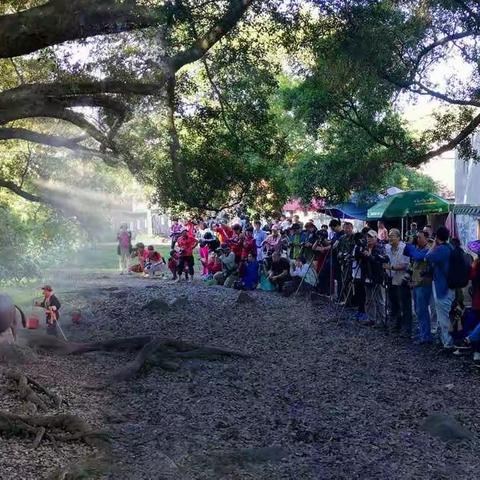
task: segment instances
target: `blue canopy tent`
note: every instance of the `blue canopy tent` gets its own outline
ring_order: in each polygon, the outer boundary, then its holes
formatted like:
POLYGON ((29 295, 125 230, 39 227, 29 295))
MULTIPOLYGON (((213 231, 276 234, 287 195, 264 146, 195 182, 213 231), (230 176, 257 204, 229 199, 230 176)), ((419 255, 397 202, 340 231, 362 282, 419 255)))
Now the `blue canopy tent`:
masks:
POLYGON ((322 209, 324 212, 332 217, 342 219, 353 219, 365 221, 367 218, 367 214, 368 208, 372 206, 372 204, 359 205, 352 202, 346 202, 331 206, 327 206, 322 209))

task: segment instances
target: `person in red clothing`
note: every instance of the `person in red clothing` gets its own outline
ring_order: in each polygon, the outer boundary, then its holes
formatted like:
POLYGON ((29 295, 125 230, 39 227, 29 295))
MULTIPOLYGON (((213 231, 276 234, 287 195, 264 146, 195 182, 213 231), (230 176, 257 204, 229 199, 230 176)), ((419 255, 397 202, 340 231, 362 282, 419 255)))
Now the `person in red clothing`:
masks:
POLYGON ((144 267, 145 276, 153 277, 156 271, 164 272, 163 271, 165 268, 165 261, 162 257, 159 252, 156 251, 153 245, 149 245, 147 248, 147 257, 145 260, 145 269, 144 267))
POLYGON ((245 230, 242 247, 242 255, 241 253, 242 260, 246 260, 249 254, 251 254, 255 260, 257 255, 257 250, 255 238, 253 236, 253 227, 251 226, 245 230))
POLYGON ((145 261, 148 256, 148 251, 145 247, 143 243, 137 243, 134 249, 132 254, 132 258, 137 258, 138 264, 131 266, 129 270, 130 272, 139 273, 143 273, 145 266, 145 261))
POLYGON ((170 256, 168 260, 168 268, 171 272, 173 277, 172 280, 176 280, 177 278, 177 272, 179 260, 179 256, 177 251, 173 250, 170 251, 170 256))
POLYGON ((207 265, 208 277, 213 279, 213 275, 218 272, 222 272, 222 264, 218 256, 217 252, 211 252, 209 256, 207 265))
POLYGON ((232 253, 233 252, 235 256, 235 260, 237 264, 240 262, 242 253, 243 245, 243 237, 240 224, 236 224, 232 226, 233 233, 231 237, 227 242, 227 246, 228 244, 232 253))
POLYGON ((179 238, 177 242, 177 246, 179 250, 179 257, 178 272, 179 276, 177 280, 178 282, 181 278, 181 274, 185 271, 186 280, 188 281, 189 274, 192 280, 193 279, 194 273, 194 262, 193 249, 197 246, 198 242, 195 238, 189 235, 187 230, 184 230, 179 238))
POLYGON ((216 226, 218 227, 214 230, 217 234, 220 244, 226 244, 230 239, 233 235, 233 230, 225 223, 227 222, 221 222, 223 223, 216 226))
POLYGON ((188 220, 186 224, 185 225, 186 230, 187 228, 188 236, 193 237, 197 236, 196 235, 196 223, 192 220, 188 220))

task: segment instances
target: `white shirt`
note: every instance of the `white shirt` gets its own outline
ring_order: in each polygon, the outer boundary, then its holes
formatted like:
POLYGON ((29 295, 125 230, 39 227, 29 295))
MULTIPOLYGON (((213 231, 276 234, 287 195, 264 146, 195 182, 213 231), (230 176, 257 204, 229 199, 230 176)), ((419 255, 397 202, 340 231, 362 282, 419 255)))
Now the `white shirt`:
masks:
POLYGON ((305 282, 313 286, 316 284, 316 275, 312 266, 305 262, 301 267, 297 267, 295 264, 291 266, 290 273, 292 277, 296 277, 305 278, 305 282))
POLYGON ((402 266, 401 270, 387 270, 387 274, 392 280, 392 285, 398 286, 402 284, 404 280, 409 277, 406 271, 411 259, 403 254, 405 247, 405 242, 400 242, 397 248, 394 250, 390 244, 385 245, 385 250, 390 262, 390 266, 398 268, 402 266))

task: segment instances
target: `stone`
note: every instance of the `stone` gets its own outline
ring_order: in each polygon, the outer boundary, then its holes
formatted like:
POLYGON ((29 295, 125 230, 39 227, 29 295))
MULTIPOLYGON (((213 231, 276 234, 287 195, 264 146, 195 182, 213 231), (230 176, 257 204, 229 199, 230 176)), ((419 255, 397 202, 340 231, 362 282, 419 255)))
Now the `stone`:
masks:
POLYGON ((446 414, 440 413, 434 413, 427 417, 422 426, 422 429, 445 442, 452 442, 464 440, 473 440, 473 434, 459 423, 456 419, 446 414))
POLYGON ((170 306, 164 301, 159 299, 155 299, 150 301, 142 307, 142 310, 146 310, 152 313, 164 312, 168 312, 170 310, 170 306))
POLYGON ((237 297, 236 302, 238 304, 244 304, 253 303, 255 302, 253 298, 246 292, 244 291, 240 291, 237 297))
POLYGON ((186 295, 181 295, 178 297, 174 298, 170 304, 170 307, 181 307, 185 306, 189 303, 188 298, 186 295))

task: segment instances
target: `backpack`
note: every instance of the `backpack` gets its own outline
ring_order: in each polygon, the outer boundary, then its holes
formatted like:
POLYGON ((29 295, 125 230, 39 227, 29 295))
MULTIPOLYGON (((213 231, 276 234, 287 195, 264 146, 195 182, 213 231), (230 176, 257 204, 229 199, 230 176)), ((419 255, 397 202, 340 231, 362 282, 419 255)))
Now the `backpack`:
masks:
POLYGON ((448 288, 451 289, 465 288, 469 282, 469 278, 472 262, 472 257, 461 249, 457 247, 452 249, 450 256, 447 275, 447 280, 448 288))

